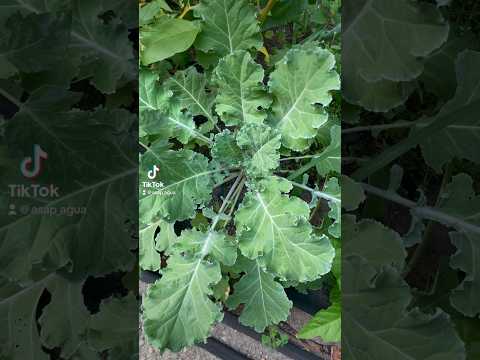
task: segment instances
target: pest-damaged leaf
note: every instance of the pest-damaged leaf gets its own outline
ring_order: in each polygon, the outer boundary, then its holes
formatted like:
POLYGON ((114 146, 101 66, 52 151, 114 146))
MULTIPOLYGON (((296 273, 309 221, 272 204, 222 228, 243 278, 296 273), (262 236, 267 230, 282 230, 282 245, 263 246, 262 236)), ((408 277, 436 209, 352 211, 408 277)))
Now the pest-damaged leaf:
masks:
POLYGON ((133 60, 133 52, 128 40, 128 31, 124 24, 114 20, 107 24, 102 21, 99 17, 105 10, 100 1, 92 0, 75 0, 72 5, 73 9, 73 23, 71 36, 72 42, 70 46, 70 51, 78 57, 82 59, 82 72, 91 74, 92 78, 91 82, 100 90, 105 93, 112 93, 116 90, 118 83, 123 76, 132 76, 133 68, 133 64, 129 62, 133 60))
MULTIPOLYGON (((135 295, 131 293, 129 295, 119 298, 113 297, 103 301, 100 305, 100 310, 97 314, 92 315, 88 323, 87 340, 90 347, 100 351, 104 351, 112 347, 115 349, 121 348, 125 346, 125 339, 133 336, 137 336, 138 326, 137 320, 139 304, 135 295)), ((128 349, 133 353, 139 349, 128 349)))
POLYGON ((334 250, 327 237, 318 237, 312 234, 312 227, 308 222, 310 211, 307 203, 298 198, 285 195, 293 186, 286 180, 274 176, 261 181, 258 189, 251 189, 246 195, 235 217, 235 221, 237 228, 239 245, 243 255, 251 259, 261 258, 268 269, 283 279, 301 281, 311 281, 330 271, 331 266, 334 256, 334 250))
POLYGON ((162 220, 161 219, 158 223, 160 230, 156 238, 156 249, 160 252, 165 251, 166 253, 170 253, 172 249, 172 245, 176 243, 179 239, 175 232, 173 223, 169 223, 162 220))
POLYGON ((141 69, 139 73, 139 111, 142 112, 146 110, 161 110, 168 111, 170 99, 173 95, 173 92, 165 90, 158 81, 159 75, 147 69, 141 69))
POLYGON ((156 243, 155 234, 159 225, 159 221, 149 225, 144 225, 140 227, 139 234, 139 264, 142 269, 147 270, 154 271, 158 271, 161 267, 161 263, 160 254, 156 250, 156 243))
POLYGON ((187 144, 192 138, 198 139, 208 143, 208 139, 201 135, 197 129, 192 116, 189 112, 182 112, 175 106, 167 113, 159 111, 144 111, 141 116, 142 117, 141 134, 143 136, 148 135, 155 136, 156 139, 168 139, 175 138, 183 144, 187 144))
MULTIPOLYGON (((138 4, 128 0, 101 0, 104 8, 114 12, 116 18, 120 19, 129 29, 133 29, 138 27, 139 23, 138 4)), ((165 0, 156 0, 156 1, 164 4, 165 0)), ((50 0, 53 1, 59 1, 61 4, 61 0, 50 0)), ((166 7, 168 8, 168 4, 166 7)))
POLYGON ((217 121, 215 116, 212 113, 212 109, 215 98, 214 93, 211 88, 207 90, 207 76, 198 72, 195 67, 191 67, 186 70, 176 72, 175 75, 169 78, 164 85, 164 89, 172 92, 174 100, 179 103, 180 108, 183 110, 187 110, 194 116, 200 115, 205 117, 208 121, 201 126, 202 133, 212 130, 217 121))
MULTIPOLYGON (((1 354, 13 359, 33 359, 37 360, 48 359, 48 355, 40 350, 42 346, 50 348, 59 348, 63 357, 68 358, 97 359, 97 355, 94 350, 90 348, 86 341, 89 313, 83 302, 83 296, 81 292, 84 281, 72 281, 52 273, 22 289, 12 289, 10 296, 6 296, 0 307, 0 317, 5 325, 5 329, 0 336, 1 354), (50 302, 45 306, 37 323, 36 315, 37 308, 40 304, 40 297, 44 291, 48 291, 52 297, 50 302)), ((1 283, 2 291, 5 284, 1 283)), ((3 291, 1 295, 7 295, 3 291)), ((130 317, 128 321, 135 319, 130 317)))
POLYGON ((59 276, 55 276, 48 282, 46 287, 52 296, 51 302, 45 307, 39 320, 41 328, 40 334, 44 344, 49 348, 55 348, 57 347, 62 349, 62 357, 68 358, 79 352, 79 348, 85 345, 85 336, 87 328, 87 320, 89 313, 83 301, 82 288, 85 281, 73 282, 59 276))
POLYGON ((44 289, 44 285, 51 278, 47 278, 38 282, 37 286, 32 286, 23 290, 18 292, 15 296, 11 296, 7 298, 0 303, 0 317, 3 329, 0 335, 0 356, 6 358, 17 359, 48 360, 49 356, 45 353, 37 351, 41 348, 40 337, 37 330, 37 324, 35 320, 36 306, 44 289))
POLYGON ((324 108, 332 101, 331 91, 339 89, 340 83, 339 76, 334 70, 335 58, 329 51, 310 46, 304 46, 290 49, 283 59, 277 63, 268 83, 270 91, 274 97, 272 118, 269 122, 274 127, 280 130, 282 137, 282 144, 292 150, 303 151, 310 145, 310 140, 315 137, 320 127, 326 124, 329 116, 324 108))

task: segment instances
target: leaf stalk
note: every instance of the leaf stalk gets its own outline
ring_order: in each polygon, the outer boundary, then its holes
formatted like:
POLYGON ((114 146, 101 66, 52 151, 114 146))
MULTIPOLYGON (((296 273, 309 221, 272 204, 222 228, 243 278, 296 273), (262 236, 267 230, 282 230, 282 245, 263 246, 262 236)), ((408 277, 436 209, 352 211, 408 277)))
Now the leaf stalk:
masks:
MULTIPOLYGON (((406 277, 416 266, 421 259, 425 251, 429 248, 431 243, 435 239, 432 235, 433 221, 429 221, 425 233, 423 240, 415 250, 403 273, 403 276, 406 277)), ((452 173, 452 163, 449 163, 446 169, 439 192, 437 198, 436 203, 437 207, 440 203, 441 196, 451 177, 452 173)))
POLYGON ((384 190, 365 183, 359 183, 365 191, 377 196, 391 201, 409 208, 417 216, 421 218, 435 221, 458 229, 462 229, 473 233, 480 234, 480 226, 467 222, 459 218, 428 206, 419 206, 413 201, 404 198, 397 194, 390 191, 384 190))
POLYGON ((278 0, 268 0, 267 4, 266 5, 260 12, 258 18, 258 20, 262 23, 265 21, 268 15, 278 0))
POLYGON ((298 183, 290 181, 292 185, 308 191, 317 196, 326 200, 331 201, 338 203, 341 201, 340 198, 337 198, 331 195, 324 192, 313 189, 305 185, 298 183))
POLYGON ((224 199, 222 204, 216 216, 212 222, 209 232, 213 231, 218 223, 222 214, 225 210, 230 200, 234 194, 237 187, 241 181, 243 177, 243 171, 237 178, 224 199))
POLYGON ((187 4, 182 10, 182 11, 178 17, 179 19, 183 19, 184 17, 192 8, 190 5, 191 4, 187 4))

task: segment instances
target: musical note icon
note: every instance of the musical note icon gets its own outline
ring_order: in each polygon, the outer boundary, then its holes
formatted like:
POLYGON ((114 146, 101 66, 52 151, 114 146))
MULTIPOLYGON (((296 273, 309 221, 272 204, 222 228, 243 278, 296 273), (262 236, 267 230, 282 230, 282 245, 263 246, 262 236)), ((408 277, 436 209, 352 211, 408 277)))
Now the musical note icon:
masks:
POLYGON ((156 165, 154 165, 152 170, 148 171, 148 178, 152 180, 156 178, 158 171, 160 170, 158 166, 156 165))
POLYGON ((33 148, 33 157, 27 157, 21 162, 20 169, 22 174, 27 178, 32 179, 36 177, 40 174, 42 170, 43 160, 48 159, 48 154, 36 143, 33 148))

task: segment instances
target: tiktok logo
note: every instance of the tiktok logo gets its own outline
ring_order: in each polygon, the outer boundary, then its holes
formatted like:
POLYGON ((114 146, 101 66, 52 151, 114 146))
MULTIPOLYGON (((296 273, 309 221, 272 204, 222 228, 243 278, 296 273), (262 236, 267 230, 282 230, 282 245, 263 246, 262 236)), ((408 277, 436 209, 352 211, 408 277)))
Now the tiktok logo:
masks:
POLYGON ((157 174, 159 171, 160 170, 158 166, 156 165, 154 165, 152 170, 148 171, 148 178, 152 180, 156 178, 157 174))
POLYGON ((20 169, 22 174, 27 178, 32 179, 37 177, 41 173, 42 169, 43 161, 48 159, 48 154, 44 151, 42 149, 39 144, 35 144, 33 148, 33 157, 27 157, 21 162, 20 169))
POLYGON ((148 178, 152 181, 142 181, 140 186, 144 189, 140 192, 144 196, 148 196, 152 195, 159 196, 171 196, 176 194, 171 191, 166 191, 168 187, 166 189, 163 182, 155 181, 154 180, 157 176, 160 170, 159 166, 153 165, 147 173, 148 178))

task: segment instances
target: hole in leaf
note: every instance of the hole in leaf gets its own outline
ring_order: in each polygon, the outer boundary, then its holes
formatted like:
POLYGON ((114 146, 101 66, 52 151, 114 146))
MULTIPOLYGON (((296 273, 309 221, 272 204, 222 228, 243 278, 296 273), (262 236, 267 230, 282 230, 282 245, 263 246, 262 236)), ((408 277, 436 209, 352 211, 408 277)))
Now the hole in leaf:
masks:
POLYGON ((199 126, 207 122, 208 121, 207 117, 206 117, 202 115, 196 115, 198 116, 194 116, 194 121, 197 126, 199 126))
POLYGON ((105 277, 97 277, 99 278, 91 277, 87 278, 82 290, 82 293, 84 297, 84 302, 88 310, 92 313, 96 313, 99 311, 99 307, 102 300, 114 296, 123 297, 127 295, 128 291, 123 284, 122 279, 125 274, 124 272, 117 272, 106 275, 105 277))

